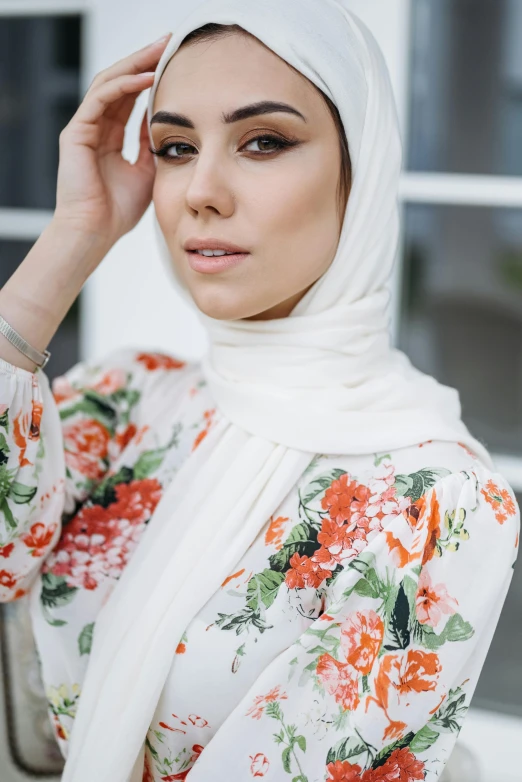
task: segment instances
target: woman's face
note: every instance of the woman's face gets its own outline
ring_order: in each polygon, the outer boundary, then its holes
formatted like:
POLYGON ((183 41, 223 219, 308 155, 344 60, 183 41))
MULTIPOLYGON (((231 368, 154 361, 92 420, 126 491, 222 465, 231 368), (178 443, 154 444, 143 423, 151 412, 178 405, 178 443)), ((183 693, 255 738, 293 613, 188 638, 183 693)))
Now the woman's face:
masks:
POLYGON ((187 286, 198 308, 209 316, 220 320, 285 318, 315 281, 328 269, 335 255, 341 228, 337 188, 340 174, 341 156, 338 133, 326 103, 314 85, 254 37, 236 34, 180 48, 169 62, 161 78, 155 95, 153 115, 161 111, 184 116, 192 124, 152 119, 151 132, 155 151, 170 145, 164 157, 159 157, 153 192, 155 211, 175 268, 187 286), (215 239, 235 244, 249 253, 239 264, 218 272, 210 273, 192 268, 184 244, 190 239, 215 239), (226 122, 222 116, 263 100, 287 104, 303 116, 287 111, 272 111, 226 122), (290 146, 278 148, 278 143, 291 142, 290 146))

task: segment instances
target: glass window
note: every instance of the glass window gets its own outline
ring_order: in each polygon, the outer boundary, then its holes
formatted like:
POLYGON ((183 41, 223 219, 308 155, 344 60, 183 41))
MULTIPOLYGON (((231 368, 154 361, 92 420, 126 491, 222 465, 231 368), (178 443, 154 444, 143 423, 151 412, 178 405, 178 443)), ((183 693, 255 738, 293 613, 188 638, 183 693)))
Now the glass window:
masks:
POLYGON ((410 71, 411 89, 409 144, 407 168, 418 171, 440 171, 471 174, 522 175, 522 1, 514 0, 414 0, 412 7, 411 67, 410 71))
POLYGON ((500 208, 412 204, 404 208, 404 265, 401 320, 399 332, 399 344, 415 365, 441 382, 459 389, 463 419, 470 430, 493 452, 522 456, 522 210, 500 208))
POLYGON ((59 151, 59 135, 77 109, 80 95, 80 39, 81 17, 76 15, 56 16, 47 15, 38 17, 26 16, 18 17, 2 16, 0 26, 0 158, 2 175, 0 179, 0 207, 54 209, 56 204, 56 181, 59 151))

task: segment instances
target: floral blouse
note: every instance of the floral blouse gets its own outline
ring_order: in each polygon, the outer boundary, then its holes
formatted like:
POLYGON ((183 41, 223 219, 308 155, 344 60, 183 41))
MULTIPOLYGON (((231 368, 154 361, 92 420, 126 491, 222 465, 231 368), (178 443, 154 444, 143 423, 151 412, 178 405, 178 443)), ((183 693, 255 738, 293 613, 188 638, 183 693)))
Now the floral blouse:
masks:
MULTIPOLYGON (((228 577, 186 629, 172 653, 172 666, 147 735, 143 782, 232 780, 239 782, 260 778, 274 782, 409 782, 439 779, 461 729, 508 590, 518 550, 521 513, 512 490, 502 475, 485 467, 463 444, 429 441, 391 452, 357 456, 317 454, 228 577)), ((0 600, 6 602, 27 596, 55 737, 65 757, 81 691, 97 615, 139 543, 156 506, 183 460, 196 448, 219 417, 197 362, 186 362, 164 352, 127 347, 114 350, 100 360, 80 362, 51 383, 56 415, 45 414, 40 382, 42 371, 30 372, 0 359, 0 600), (62 475, 56 447, 64 449, 66 472, 62 475)))

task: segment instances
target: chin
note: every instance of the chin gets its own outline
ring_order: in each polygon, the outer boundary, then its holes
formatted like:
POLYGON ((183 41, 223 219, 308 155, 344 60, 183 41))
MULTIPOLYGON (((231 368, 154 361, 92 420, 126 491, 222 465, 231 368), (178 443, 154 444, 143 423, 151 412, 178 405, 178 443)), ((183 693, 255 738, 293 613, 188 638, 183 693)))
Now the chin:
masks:
POLYGON ((230 320, 237 320, 255 316, 264 311, 261 305, 256 306, 255 302, 247 302, 239 300, 235 297, 230 296, 230 290, 224 293, 217 290, 203 290, 198 286, 190 291, 194 301, 199 310, 207 316, 217 320, 229 321, 230 320))

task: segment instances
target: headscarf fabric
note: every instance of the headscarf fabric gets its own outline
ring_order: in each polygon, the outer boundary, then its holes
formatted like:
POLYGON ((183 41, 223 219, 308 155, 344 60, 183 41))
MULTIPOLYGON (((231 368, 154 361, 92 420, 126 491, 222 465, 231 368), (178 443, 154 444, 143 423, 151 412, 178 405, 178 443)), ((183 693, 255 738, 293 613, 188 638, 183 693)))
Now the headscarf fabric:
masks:
POLYGON ((155 230, 161 258, 178 293, 194 308, 209 336, 209 347, 201 362, 201 370, 222 416, 181 466, 156 507, 145 534, 96 621, 92 648, 69 746, 62 782, 142 782, 144 741, 175 656, 173 652, 190 621, 219 588, 317 453, 346 455, 385 452, 434 439, 462 443, 490 468, 494 467, 486 447, 472 436, 462 421, 459 393, 415 368, 405 354, 390 345, 390 281, 397 252, 400 228, 398 192, 403 149, 390 77, 381 50, 368 28, 350 9, 346 0, 208 0, 179 20, 157 66, 147 108, 149 129, 155 92, 164 69, 188 33, 208 22, 240 25, 322 90, 337 106, 346 133, 352 166, 352 184, 335 257, 326 272, 317 280, 285 319, 220 321, 199 311, 173 264, 157 219, 155 230))

